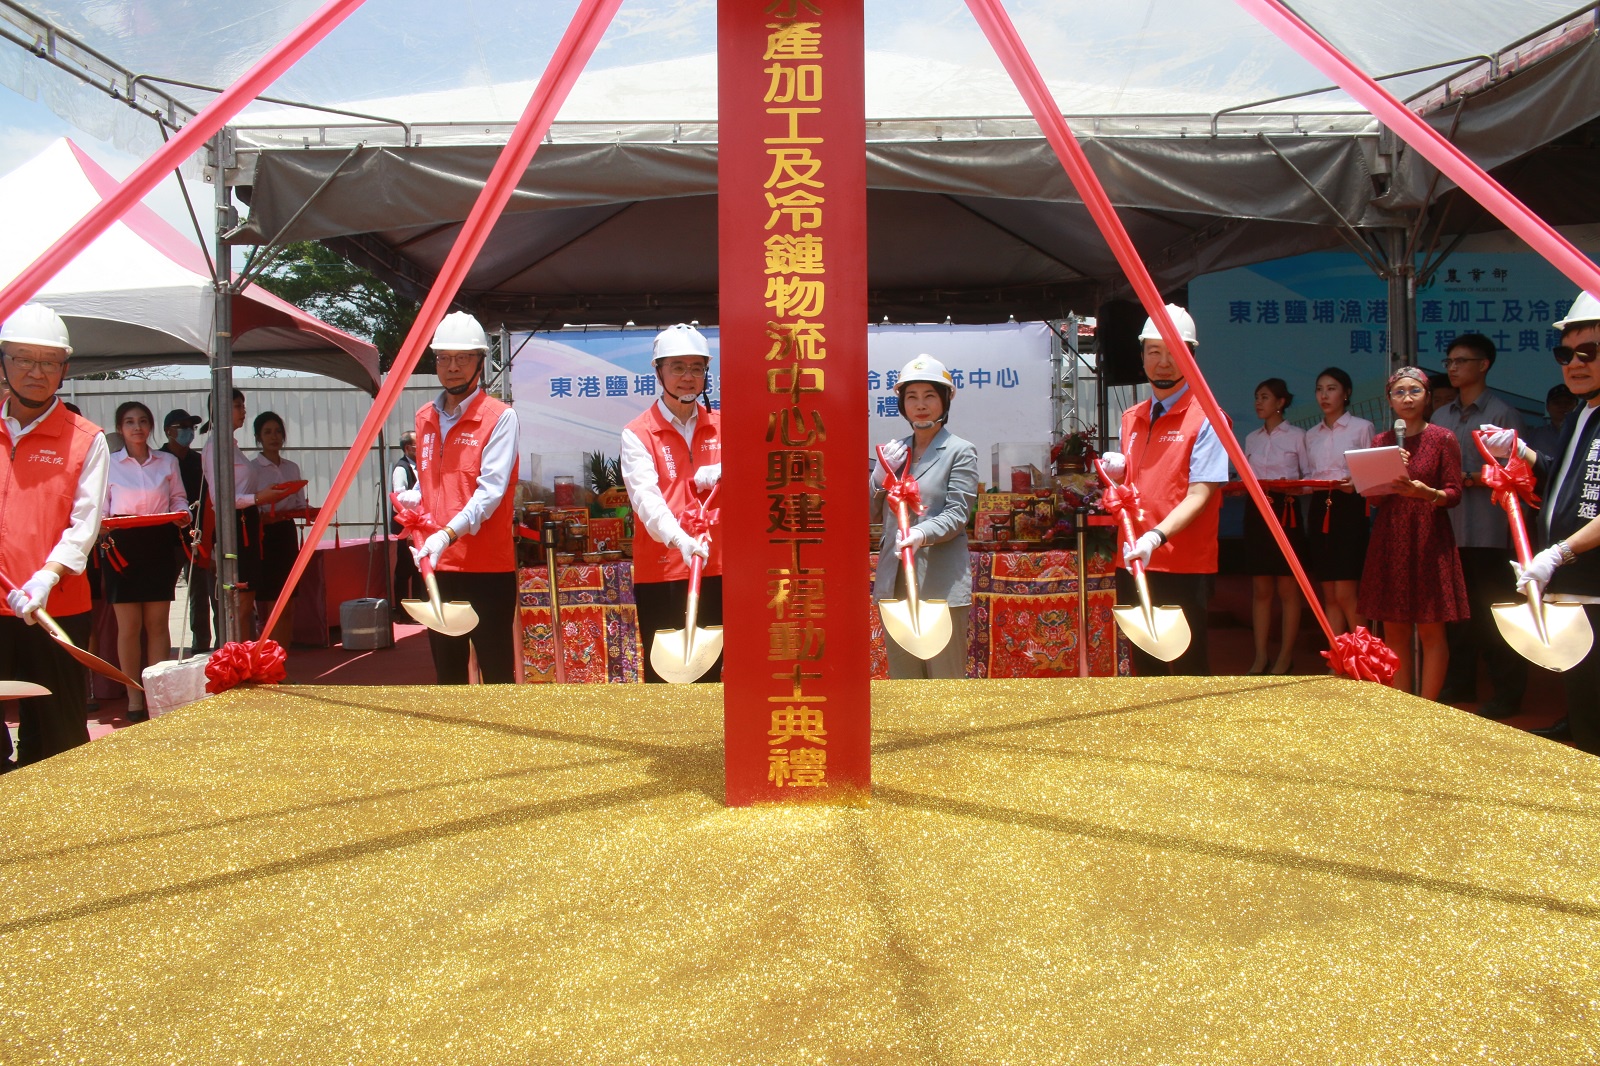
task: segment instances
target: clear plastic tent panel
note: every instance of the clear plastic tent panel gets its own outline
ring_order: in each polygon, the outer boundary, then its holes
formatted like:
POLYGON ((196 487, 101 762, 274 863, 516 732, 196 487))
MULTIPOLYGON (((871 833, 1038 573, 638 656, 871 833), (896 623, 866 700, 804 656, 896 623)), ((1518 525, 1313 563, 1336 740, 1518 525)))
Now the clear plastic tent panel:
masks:
MULTIPOLYGON (((1007 6, 1067 114, 1112 116, 1202 114, 1320 87, 1324 79, 1229 0, 1012 0, 1007 6)), ((273 95, 355 110, 397 109, 400 121, 488 121, 514 120, 577 5, 574 0, 370 0, 272 89, 273 95)), ((206 84, 226 85, 318 7, 317 0, 34 0, 28 8, 132 71, 206 84)), ((869 116, 888 119, 1023 114, 1025 109, 961 0, 867 0, 869 116)), ((705 121, 715 118, 715 18, 715 0, 626 0, 561 118, 566 121, 705 121)), ((1301 0, 1294 8, 1370 73, 1383 73, 1489 53, 1574 13, 1571 0, 1301 0)), ((0 82, 37 98, 86 131, 146 150, 158 140, 153 123, 82 87, 15 46, 0 47, 0 82)), ((1350 110, 1349 100, 1331 92, 1293 105, 1308 110, 1350 110)), ((1390 83, 1404 97, 1440 76, 1426 73, 1390 83)), ((204 93, 172 91, 197 107, 209 99, 204 93)), ((251 113, 284 120, 283 110, 264 106, 251 113)))

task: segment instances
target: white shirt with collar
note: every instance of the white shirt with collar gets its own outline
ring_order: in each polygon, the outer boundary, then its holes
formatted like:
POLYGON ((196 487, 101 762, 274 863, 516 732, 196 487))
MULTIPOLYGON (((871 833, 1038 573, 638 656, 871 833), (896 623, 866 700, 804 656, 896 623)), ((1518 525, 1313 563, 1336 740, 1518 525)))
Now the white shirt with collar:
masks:
POLYGON ((1345 410, 1331 427, 1323 419, 1305 433, 1305 450, 1310 463, 1308 479, 1339 481, 1351 476, 1344 452, 1370 447, 1374 436, 1374 426, 1370 421, 1352 415, 1345 410))
POLYGON ((176 456, 151 448, 144 463, 137 460, 125 448, 110 455, 108 479, 104 511, 106 515, 148 515, 187 510, 188 504, 176 456))
POLYGON ((1244 450, 1251 468, 1258 478, 1268 480, 1296 480, 1305 478, 1310 462, 1306 449, 1306 431, 1286 422, 1281 422, 1270 431, 1264 426, 1250 433, 1245 439, 1244 450))
MULTIPOLYGON (((110 454, 104 433, 94 435, 76 486, 68 525, 47 557, 46 563, 56 563, 72 574, 83 573, 98 536, 110 462, 110 454)), ((51 415, 59 402, 57 398, 40 416, 25 427, 11 415, 11 405, 9 397, 0 413, 4 420, 13 443, 19 441, 51 415)), ((20 582, 33 575, 10 575, 20 582)))
MULTIPOLYGON (((275 464, 262 453, 250 460, 257 488, 267 488, 278 484, 302 480, 301 470, 294 461, 284 458, 275 464)), ((293 511, 305 510, 309 505, 303 486, 279 501, 264 506, 262 514, 263 520, 293 511)))
MULTIPOLYGON (((248 457, 229 434, 226 438, 227 446, 231 448, 235 508, 240 510, 256 505, 255 494, 260 487, 257 483, 255 470, 248 457)), ((213 431, 201 449, 204 479, 214 499, 216 494, 215 463, 215 450, 219 434, 213 431)))
MULTIPOLYGON (((635 433, 626 428, 622 431, 620 461, 623 479, 633 508, 636 524, 641 524, 653 539, 662 544, 669 544, 683 529, 659 488, 659 477, 651 452, 635 433)), ((692 451, 693 437, 698 424, 699 404, 695 404, 687 418, 679 418, 659 397, 655 403, 663 418, 681 435, 692 451)))
MULTIPOLYGON (((459 536, 476 534, 486 519, 497 507, 511 487, 512 476, 517 462, 520 431, 518 417, 509 403, 496 422, 482 451, 480 471, 473 493, 461 511, 445 523, 459 536)), ((453 414, 446 411, 447 394, 442 389, 433 402, 438 411, 441 440, 460 420, 482 390, 480 386, 463 399, 453 414)))

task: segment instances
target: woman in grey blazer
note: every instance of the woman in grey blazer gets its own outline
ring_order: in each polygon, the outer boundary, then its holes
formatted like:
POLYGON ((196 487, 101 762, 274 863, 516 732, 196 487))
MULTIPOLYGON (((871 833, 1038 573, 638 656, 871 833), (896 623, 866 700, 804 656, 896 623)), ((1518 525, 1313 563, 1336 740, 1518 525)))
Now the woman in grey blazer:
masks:
POLYGON ((914 548, 917 586, 920 598, 947 601, 951 617, 953 635, 944 650, 927 661, 906 652, 885 634, 890 678, 965 678, 972 580, 965 528, 979 488, 977 453, 974 445, 945 429, 954 390, 952 377, 940 361, 921 354, 904 366, 896 385, 901 413, 912 425, 913 435, 884 445, 884 456, 894 468, 886 471, 881 461, 871 477, 871 514, 884 525, 874 585, 874 601, 905 597, 905 585, 899 551, 908 544, 914 548), (918 483, 924 510, 914 521, 904 541, 900 538, 894 509, 887 505, 886 475, 903 471, 909 454, 911 475, 918 483))

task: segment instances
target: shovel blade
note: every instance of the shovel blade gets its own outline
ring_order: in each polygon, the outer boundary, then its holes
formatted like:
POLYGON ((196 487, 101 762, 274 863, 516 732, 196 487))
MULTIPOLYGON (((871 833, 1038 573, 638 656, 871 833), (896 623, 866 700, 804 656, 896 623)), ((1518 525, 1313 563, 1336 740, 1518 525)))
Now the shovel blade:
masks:
POLYGON ((929 660, 943 651, 949 643, 953 634, 952 622, 947 602, 940 600, 920 600, 914 614, 910 600, 882 599, 878 604, 885 633, 901 648, 920 659, 929 660))
POLYGON ((1114 617, 1128 639, 1143 651, 1164 662, 1171 662, 1183 654, 1190 644, 1191 633, 1181 607, 1151 607, 1150 615, 1154 623, 1153 632, 1147 624, 1143 606, 1114 606, 1114 617))
POLYGON ((654 636, 650 652, 650 663, 655 672, 667 682, 677 684, 693 683, 705 674, 715 663, 722 652, 723 642, 723 626, 697 627, 690 632, 686 641, 686 630, 658 630, 654 636))
POLYGON ((442 601, 436 610, 433 603, 427 600, 405 599, 400 603, 414 620, 430 629, 447 636, 463 636, 473 631, 478 624, 479 619, 470 603, 462 601, 442 601))
POLYGON ((33 683, 7 680, 0 682, 0 699, 19 699, 46 696, 50 695, 50 690, 44 687, 33 683))
POLYGON ((1542 609, 1548 644, 1541 640, 1530 604, 1526 602, 1491 604, 1491 610, 1499 632, 1511 648, 1530 662, 1549 670, 1560 672, 1568 670, 1583 660, 1593 644, 1593 633, 1583 607, 1577 604, 1543 603, 1542 609))

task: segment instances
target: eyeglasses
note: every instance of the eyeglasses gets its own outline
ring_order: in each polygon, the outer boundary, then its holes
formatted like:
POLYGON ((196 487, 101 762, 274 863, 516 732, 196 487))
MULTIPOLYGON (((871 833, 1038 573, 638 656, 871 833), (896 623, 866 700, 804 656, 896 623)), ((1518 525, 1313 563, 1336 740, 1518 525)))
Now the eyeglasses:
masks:
POLYGON ((1568 366, 1575 357, 1583 364, 1593 363, 1600 354, 1600 342, 1591 341, 1574 346, 1556 346, 1553 350, 1554 358, 1560 366, 1568 366))
POLYGON ((64 370, 65 362, 56 360, 42 360, 24 356, 6 355, 12 365, 20 371, 25 372, 40 370, 48 374, 61 374, 64 370))
POLYGON ((463 352, 459 353, 435 353, 435 359, 436 365, 450 366, 465 365, 472 360, 482 358, 481 354, 476 352, 463 352))
POLYGON ((1480 361, 1486 361, 1484 357, 1478 356, 1466 357, 1446 358, 1443 362, 1444 367, 1448 369, 1464 365, 1468 363, 1480 361))
POLYGON ((663 367, 663 372, 688 377, 705 377, 707 373, 707 367, 695 365, 676 367, 670 365, 663 367))
POLYGON ((1392 399, 1401 399, 1425 396, 1426 392, 1423 388, 1417 387, 1412 387, 1408 388, 1399 388, 1390 390, 1388 394, 1392 399))

